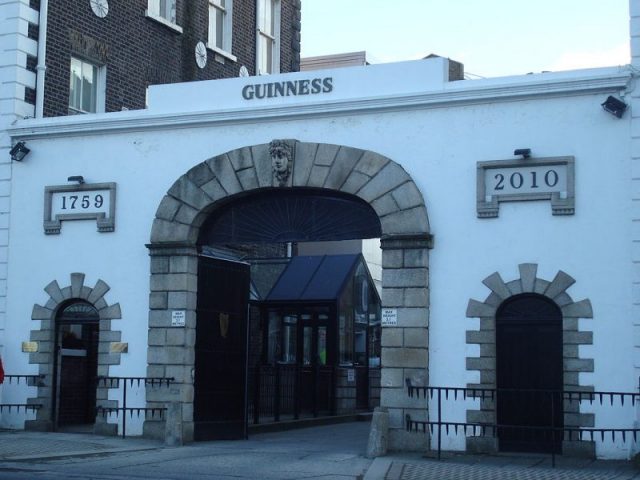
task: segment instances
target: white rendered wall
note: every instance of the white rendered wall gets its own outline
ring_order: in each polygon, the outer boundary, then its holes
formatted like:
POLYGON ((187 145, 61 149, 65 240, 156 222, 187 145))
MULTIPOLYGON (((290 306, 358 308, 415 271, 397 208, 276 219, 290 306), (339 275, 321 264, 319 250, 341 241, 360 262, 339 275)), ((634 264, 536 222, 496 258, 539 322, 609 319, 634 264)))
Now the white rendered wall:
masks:
MULTIPOLYGON (((25 87, 35 88, 35 74, 26 70, 26 54, 36 55, 37 42, 28 38, 28 22, 38 24, 38 13, 30 8, 28 0, 0 0, 0 355, 2 355, 5 339, 8 246, 11 181, 11 163, 9 151, 12 145, 6 130, 15 120, 34 116, 34 107, 24 102, 25 87)), ((9 373, 20 373, 13 364, 5 362, 5 370, 9 373)))
MULTIPOLYGON (((626 114, 631 117, 631 175, 632 193, 631 198, 632 226, 632 257, 633 279, 632 290, 633 294, 631 318, 634 330, 634 356, 635 378, 640 380, 640 93, 637 80, 640 70, 640 3, 635 0, 629 0, 630 20, 631 63, 635 75, 634 88, 630 88, 631 94, 625 101, 631 105, 626 114)), ((640 452, 640 445, 635 445, 634 453, 640 452)), ((637 418, 640 420, 640 405, 637 410, 637 418)), ((640 429, 640 421, 637 421, 635 426, 640 429)))
MULTIPOLYGON (((20 371, 30 370, 27 354, 20 352, 20 345, 39 324, 30 320, 32 305, 48 300, 43 288, 55 278, 62 287, 68 285, 70 272, 83 272, 90 287, 100 277, 112 287, 107 296, 108 304, 121 303, 122 319, 113 321, 113 328, 122 331, 122 342, 129 342, 129 353, 122 355, 122 365, 111 367, 114 375, 145 375, 146 363, 149 273, 148 244, 151 224, 160 201, 175 180, 196 164, 223 152, 280 138, 344 145, 377 152, 404 166, 424 195, 435 245, 430 254, 430 384, 460 386, 479 379, 466 369, 465 358, 477 356, 476 347, 466 345, 466 331, 478 327, 477 320, 464 316, 469 299, 485 300, 489 292, 481 280, 497 270, 506 282, 518 277, 519 263, 538 263, 538 277, 551 280, 561 269, 577 280, 568 292, 575 301, 590 298, 595 318, 581 321, 580 329, 594 332, 594 346, 581 347, 581 357, 595 358, 595 372, 582 374, 581 383, 602 390, 634 391, 638 374, 634 367, 634 339, 631 321, 631 258, 630 183, 629 115, 620 120, 604 112, 600 105, 606 96, 601 92, 498 101, 478 101, 335 115, 330 112, 264 121, 257 112, 251 121, 210 123, 195 127, 180 126, 178 118, 171 129, 92 134, 88 132, 29 139, 32 152, 26 162, 14 165, 14 203, 19 214, 11 218, 8 315, 15 320, 7 324, 6 358, 20 371), (531 148, 534 157, 574 155, 576 164, 576 214, 571 216, 552 216, 548 201, 502 204, 498 219, 476 218, 476 161, 511 159, 514 148, 531 148), (64 184, 69 175, 83 175, 88 183, 117 181, 118 193, 115 233, 97 233, 95 221, 63 222, 61 235, 44 236, 42 222, 44 186, 64 184)), ((526 85, 536 79, 570 78, 602 73, 597 71, 557 75, 516 77, 489 81, 457 81, 454 87, 473 97, 482 89, 512 84, 526 85)), ((634 413, 628 409, 597 409, 596 426, 632 426, 634 413)), ((629 446, 606 444, 598 448, 601 456, 627 457, 629 446)), ((23 125, 61 127, 81 123, 75 118, 24 122, 23 125)), ((113 118, 114 125, 128 118, 153 117, 154 110, 86 118, 113 118)), ((206 82, 188 84, 192 91, 202 87, 201 98, 208 98, 216 84, 206 82)), ((463 403, 443 412, 450 419, 465 419, 463 403)), ((164 105, 177 105, 184 86, 177 86, 174 98, 168 98, 164 105)), ((388 71, 389 81, 403 77, 402 65, 388 71)), ((172 95, 171 88, 161 87, 164 95, 172 95)), ((243 79, 222 81, 242 85, 243 79)), ((446 87, 424 86, 435 91, 446 87)), ((358 81, 366 85, 366 73, 358 81)), ((462 448, 460 440, 450 447, 462 448)))

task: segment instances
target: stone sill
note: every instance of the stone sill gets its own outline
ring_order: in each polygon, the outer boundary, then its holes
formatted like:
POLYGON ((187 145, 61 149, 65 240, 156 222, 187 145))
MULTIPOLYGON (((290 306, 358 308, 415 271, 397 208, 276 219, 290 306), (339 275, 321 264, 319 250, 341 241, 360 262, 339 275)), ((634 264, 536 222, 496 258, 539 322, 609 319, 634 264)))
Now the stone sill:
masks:
POLYGON ((184 30, 180 26, 174 23, 169 21, 163 17, 158 16, 153 14, 146 10, 145 12, 145 16, 150 19, 155 21, 165 26, 178 33, 182 34, 184 30))
POLYGON ((233 62, 237 62, 237 57, 230 53, 226 51, 212 45, 208 44, 207 43, 206 47, 213 52, 214 52, 215 56, 220 56, 233 62))

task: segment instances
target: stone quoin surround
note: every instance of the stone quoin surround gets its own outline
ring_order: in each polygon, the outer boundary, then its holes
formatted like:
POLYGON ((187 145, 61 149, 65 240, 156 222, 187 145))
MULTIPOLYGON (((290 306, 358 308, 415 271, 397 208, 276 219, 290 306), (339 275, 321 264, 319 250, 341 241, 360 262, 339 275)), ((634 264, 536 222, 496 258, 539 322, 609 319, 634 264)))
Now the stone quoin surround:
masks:
MULTIPOLYGON (((520 277, 505 284, 497 271, 483 280, 483 284, 492 291, 483 302, 471 299, 468 304, 466 316, 470 318, 480 318, 480 330, 467 330, 466 335, 466 343, 480 346, 480 358, 466 358, 467 370, 475 370, 480 372, 480 383, 468 384, 467 387, 496 388, 496 313, 501 304, 510 297, 523 293, 535 293, 541 295, 554 302, 562 312, 563 362, 563 389, 577 391, 593 391, 593 386, 580 385, 580 372, 594 372, 594 360, 590 358, 581 358, 579 354, 579 346, 593 344, 593 331, 579 331, 579 318, 594 318, 590 300, 586 299, 574 303, 566 291, 576 281, 562 270, 558 272, 551 282, 537 277, 537 263, 519 264, 520 277)), ((580 413, 578 402, 564 402, 564 425, 570 427, 594 427, 595 419, 592 413, 580 413)), ((467 422, 494 424, 496 418, 495 403, 490 400, 481 400, 479 410, 467 410, 467 422)), ((595 442, 564 441, 562 446, 563 454, 595 457, 595 442)), ((489 437, 467 437, 467 449, 474 452, 487 453, 496 452, 498 448, 496 439, 489 437)))
POLYGON ((193 441, 193 378, 197 291, 197 243, 200 227, 213 210, 236 195, 269 188, 311 187, 353 195, 369 203, 380 219, 382 234, 383 276, 382 307, 397 309, 398 326, 382 328, 382 353, 381 405, 388 408, 390 419, 389 445, 391 449, 425 449, 427 442, 426 436, 409 434, 404 431, 404 414, 422 418, 427 414, 425 399, 409 399, 404 386, 404 378, 409 376, 428 382, 428 327, 429 323, 428 250, 432 244, 426 209, 422 195, 407 172, 397 163, 374 152, 343 146, 287 140, 293 147, 291 172, 284 186, 274 185, 269 143, 240 148, 214 157, 195 166, 175 182, 159 205, 153 224, 149 247, 151 264, 148 365, 147 376, 174 377, 176 382, 168 389, 147 389, 147 407, 166 407, 173 403, 168 421, 146 418, 143 434, 157 438, 177 436, 179 442, 193 441), (186 327, 171 328, 172 310, 186 310, 186 327))
MULTIPOLYGON (((98 361, 97 372, 98 376, 109 376, 109 365, 119 365, 121 361, 121 352, 111 352, 111 342, 121 342, 121 332, 112 330, 111 320, 122 318, 119 304, 108 305, 103 296, 111 289, 107 283, 99 279, 93 288, 84 285, 85 274, 81 273, 71 273, 71 285, 61 288, 55 279, 43 289, 50 296, 44 307, 35 303, 32 312, 32 320, 40 321, 40 328, 31 330, 30 340, 38 343, 38 352, 29 353, 29 364, 39 364, 38 373, 45 377, 37 389, 37 397, 27 399, 29 403, 41 404, 42 408, 37 411, 36 419, 26 422, 25 429, 50 431, 54 428, 53 421, 52 401, 55 394, 53 384, 55 352, 56 315, 60 307, 73 300, 81 300, 93 305, 99 315, 98 361)), ((106 434, 117 434, 117 424, 107 424, 105 417, 97 416, 94 429, 95 433, 106 434)), ((117 407, 117 401, 108 399, 108 388, 98 385, 96 398, 97 404, 104 407, 117 407)))

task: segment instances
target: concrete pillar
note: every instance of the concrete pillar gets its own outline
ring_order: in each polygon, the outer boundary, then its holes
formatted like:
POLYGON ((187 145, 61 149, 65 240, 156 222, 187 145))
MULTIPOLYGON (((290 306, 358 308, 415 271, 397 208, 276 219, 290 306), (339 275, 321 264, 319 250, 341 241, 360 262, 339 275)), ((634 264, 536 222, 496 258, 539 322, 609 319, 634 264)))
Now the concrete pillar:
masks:
POLYGON ((165 445, 170 446, 183 446, 183 428, 182 407, 182 403, 178 402, 172 402, 167 405, 165 428, 165 445))
POLYGON ((382 407, 376 407, 372 417, 371 425, 368 440, 367 451, 366 458, 374 458, 386 455, 388 448, 389 416, 388 411, 382 407))

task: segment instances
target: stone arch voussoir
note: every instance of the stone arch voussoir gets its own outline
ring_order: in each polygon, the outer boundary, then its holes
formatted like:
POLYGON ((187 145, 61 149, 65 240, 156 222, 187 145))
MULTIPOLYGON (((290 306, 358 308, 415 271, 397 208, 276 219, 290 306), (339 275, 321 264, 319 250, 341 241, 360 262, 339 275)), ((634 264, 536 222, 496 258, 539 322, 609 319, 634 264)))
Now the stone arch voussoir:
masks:
MULTIPOLYGON (((429 234, 429 226, 427 213, 422 194, 409 175, 399 164, 377 153, 346 146, 285 140, 293 146, 293 166, 286 186, 328 189, 357 196, 371 205, 381 220, 383 234, 429 234)), ((172 185, 158 207, 151 232, 151 242, 159 244, 174 244, 178 243, 192 245, 196 242, 200 225, 213 205, 217 202, 231 196, 259 189, 273 187, 271 160, 268 143, 237 149, 211 158, 193 167, 172 185)))

